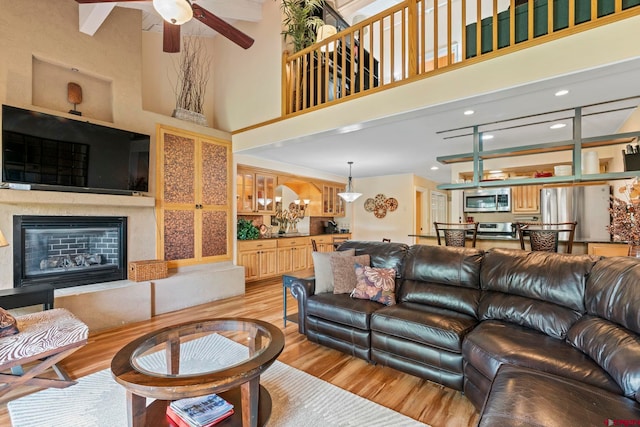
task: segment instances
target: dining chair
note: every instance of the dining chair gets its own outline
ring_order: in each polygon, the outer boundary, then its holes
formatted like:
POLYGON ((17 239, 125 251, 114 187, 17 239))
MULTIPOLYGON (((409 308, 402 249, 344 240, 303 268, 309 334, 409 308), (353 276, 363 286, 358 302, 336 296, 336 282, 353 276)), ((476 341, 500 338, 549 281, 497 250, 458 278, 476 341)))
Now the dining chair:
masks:
POLYGON ((471 247, 475 248, 477 235, 478 222, 470 223, 454 223, 434 222, 434 223, 438 245, 442 245, 441 235, 443 237, 445 246, 465 247, 468 235, 471 239, 471 247))
POLYGON ((558 252, 559 241, 567 241, 567 246, 566 253, 571 253, 574 239, 577 222, 551 223, 534 223, 516 222, 516 230, 520 241, 521 249, 525 250, 525 237, 529 238, 531 251, 537 251, 558 252))

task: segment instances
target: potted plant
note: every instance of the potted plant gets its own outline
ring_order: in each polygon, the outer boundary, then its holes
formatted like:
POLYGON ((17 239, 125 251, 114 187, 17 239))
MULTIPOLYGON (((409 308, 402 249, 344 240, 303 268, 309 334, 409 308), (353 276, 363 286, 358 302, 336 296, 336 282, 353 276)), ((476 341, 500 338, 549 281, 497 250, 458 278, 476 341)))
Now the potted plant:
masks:
POLYGON ((285 42, 291 42, 295 53, 315 43, 317 29, 325 23, 316 13, 321 10, 326 0, 282 0, 281 7, 284 15, 283 22, 284 28, 282 32, 285 42))
POLYGON ((238 219, 237 226, 237 240, 254 240, 260 238, 260 232, 258 228, 253 225, 252 221, 240 218, 242 219, 238 219))

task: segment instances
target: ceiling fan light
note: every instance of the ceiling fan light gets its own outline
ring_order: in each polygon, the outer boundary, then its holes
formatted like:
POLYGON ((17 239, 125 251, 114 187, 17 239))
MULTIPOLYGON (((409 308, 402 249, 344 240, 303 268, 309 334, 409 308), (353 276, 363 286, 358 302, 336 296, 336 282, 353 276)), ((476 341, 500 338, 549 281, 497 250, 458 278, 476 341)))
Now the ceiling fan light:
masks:
POLYGON ((193 16, 193 11, 190 4, 187 0, 153 0, 153 6, 160 16, 166 21, 175 25, 181 25, 189 21, 193 16))

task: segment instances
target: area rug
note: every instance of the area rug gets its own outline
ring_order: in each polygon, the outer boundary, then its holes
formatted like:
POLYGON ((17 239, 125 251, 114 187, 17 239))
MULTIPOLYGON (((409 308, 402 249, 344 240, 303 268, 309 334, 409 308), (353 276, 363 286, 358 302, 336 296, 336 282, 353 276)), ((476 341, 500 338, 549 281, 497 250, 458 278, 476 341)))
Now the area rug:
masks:
MULTIPOLYGON (((394 411, 363 398, 280 362, 276 361, 261 377, 261 383, 269 392, 272 398, 272 415, 267 425, 271 427, 390 426, 404 427, 425 425, 394 411)), ((7 403, 13 427, 60 427, 112 427, 127 426, 125 389, 113 380, 109 370, 104 370, 79 379, 77 384, 65 389, 47 389, 7 403)), ((233 357, 235 351, 242 352, 246 348, 226 339, 214 337, 215 342, 200 342, 181 351, 184 357, 192 357, 194 365, 202 361, 202 355, 206 355, 210 364, 212 358, 233 357)), ((148 362, 152 365, 164 363, 163 357, 150 358, 148 362)))

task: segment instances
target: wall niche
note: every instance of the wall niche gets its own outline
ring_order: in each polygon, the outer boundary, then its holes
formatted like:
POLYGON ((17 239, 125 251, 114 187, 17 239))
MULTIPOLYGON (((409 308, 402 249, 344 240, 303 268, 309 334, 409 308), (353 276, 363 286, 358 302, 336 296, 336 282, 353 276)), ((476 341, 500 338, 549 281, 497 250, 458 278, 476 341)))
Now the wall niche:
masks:
POLYGON ((32 61, 32 104, 47 109, 67 113, 74 109, 74 105, 68 100, 68 84, 72 82, 80 86, 82 90, 82 102, 75 107, 77 111, 81 112, 82 117, 113 123, 112 90, 112 81, 93 75, 88 74, 70 66, 58 65, 33 56, 32 61))

